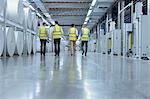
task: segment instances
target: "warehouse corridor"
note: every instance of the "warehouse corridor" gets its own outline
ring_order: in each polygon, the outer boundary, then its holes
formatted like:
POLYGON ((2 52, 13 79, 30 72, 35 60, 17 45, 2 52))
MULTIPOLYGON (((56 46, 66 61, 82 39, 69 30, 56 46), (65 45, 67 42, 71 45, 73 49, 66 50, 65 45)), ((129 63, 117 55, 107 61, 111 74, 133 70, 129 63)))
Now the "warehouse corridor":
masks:
POLYGON ((52 53, 48 53, 45 57, 41 57, 38 53, 32 56, 15 56, 10 58, 4 59, 5 58, 0 59, 0 89, 4 89, 0 91, 0 99, 15 99, 150 99, 150 76, 146 76, 150 74, 150 63, 147 61, 111 56, 95 53, 88 53, 87 57, 82 56, 80 52, 77 52, 76 55, 71 57, 67 52, 63 52, 65 53, 61 53, 60 57, 55 57, 52 53))

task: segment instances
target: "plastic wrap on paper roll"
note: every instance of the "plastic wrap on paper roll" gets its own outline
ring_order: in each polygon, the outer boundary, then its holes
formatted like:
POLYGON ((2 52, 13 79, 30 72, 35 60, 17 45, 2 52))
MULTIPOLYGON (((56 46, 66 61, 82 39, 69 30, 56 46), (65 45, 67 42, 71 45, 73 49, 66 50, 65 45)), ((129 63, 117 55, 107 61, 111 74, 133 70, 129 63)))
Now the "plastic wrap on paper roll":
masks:
POLYGON ((10 27, 8 28, 6 28, 6 35, 7 39, 6 37, 7 43, 7 55, 12 56, 14 55, 15 49, 15 39, 14 28, 10 27))
POLYGON ((15 54, 22 55, 23 51, 23 42, 24 36, 23 32, 19 31, 15 31, 15 41, 16 43, 15 54))
POLYGON ((36 31, 37 25, 38 25, 36 13, 34 12, 32 12, 32 30, 35 31, 36 31))
POLYGON ((4 5, 5 1, 6 0, 0 0, 0 14, 3 12, 5 4, 4 5))
POLYGON ((32 11, 28 8, 24 8, 25 13, 25 17, 27 21, 27 26, 30 30, 32 27, 32 11))
POLYGON ((41 45, 39 36, 36 40, 37 46, 36 44, 36 49, 39 53, 40 51, 41 46, 40 48, 41 45))
POLYGON ((36 44, 37 46, 36 40, 36 36, 32 36, 33 43, 32 44, 32 53, 35 54, 36 52, 36 44))
POLYGON ((6 15, 8 19, 17 23, 23 24, 24 18, 24 12, 23 7, 22 0, 7 0, 7 4, 6 15))
POLYGON ((28 54, 31 54, 32 48, 32 37, 31 33, 27 32, 27 50, 28 54))
POLYGON ((0 28, 0 57, 2 55, 4 48, 4 30, 3 32, 1 25, 0 28))

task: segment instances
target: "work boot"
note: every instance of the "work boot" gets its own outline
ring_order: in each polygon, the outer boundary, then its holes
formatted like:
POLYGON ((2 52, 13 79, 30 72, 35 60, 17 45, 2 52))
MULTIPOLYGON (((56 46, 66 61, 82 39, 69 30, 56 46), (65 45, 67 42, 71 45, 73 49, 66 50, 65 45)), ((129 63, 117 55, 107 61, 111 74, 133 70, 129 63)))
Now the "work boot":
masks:
POLYGON ((82 53, 83 56, 84 52, 84 50, 82 53))
POLYGON ((87 53, 85 53, 85 56, 87 56, 87 53))

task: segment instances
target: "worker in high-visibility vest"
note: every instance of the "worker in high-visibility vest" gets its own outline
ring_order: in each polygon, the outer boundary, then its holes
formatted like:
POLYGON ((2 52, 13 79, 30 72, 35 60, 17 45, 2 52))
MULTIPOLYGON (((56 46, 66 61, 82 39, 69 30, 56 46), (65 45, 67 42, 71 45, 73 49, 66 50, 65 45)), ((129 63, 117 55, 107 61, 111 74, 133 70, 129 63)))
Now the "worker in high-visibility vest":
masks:
POLYGON ((76 54, 75 53, 76 42, 78 35, 78 31, 75 26, 76 25, 72 24, 69 30, 69 36, 70 44, 70 48, 71 56, 76 54))
POLYGON ((54 40, 54 44, 55 48, 54 47, 55 52, 55 56, 59 56, 60 52, 60 45, 61 39, 63 36, 63 32, 62 28, 59 24, 58 21, 55 21, 55 25, 53 29, 52 34, 54 40))
POLYGON ((41 56, 43 54, 45 57, 46 49, 46 43, 48 35, 47 32, 45 25, 46 27, 46 23, 43 23, 40 27, 39 29, 39 33, 41 45, 41 56), (44 51, 43 49, 44 46, 44 51))
POLYGON ((81 39, 82 43, 81 42, 82 52, 83 50, 82 54, 83 56, 85 52, 85 57, 87 55, 88 43, 90 30, 89 29, 85 24, 84 27, 82 29, 81 39), (85 51, 84 48, 84 44, 85 46, 85 51))

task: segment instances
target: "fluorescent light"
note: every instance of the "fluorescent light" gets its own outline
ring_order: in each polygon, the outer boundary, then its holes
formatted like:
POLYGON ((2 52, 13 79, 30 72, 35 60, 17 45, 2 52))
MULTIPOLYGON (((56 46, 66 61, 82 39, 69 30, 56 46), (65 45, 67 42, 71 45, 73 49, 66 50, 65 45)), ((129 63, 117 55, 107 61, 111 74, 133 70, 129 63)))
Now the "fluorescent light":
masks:
POLYGON ((85 21, 84 24, 87 24, 87 21, 85 21))
POLYGON ((89 16, 92 12, 92 10, 89 10, 87 16, 89 16))
POLYGON ((88 21, 89 19, 89 17, 86 17, 85 21, 88 21))
POLYGON ((40 17, 43 17, 38 13, 36 14, 40 17))
POLYGON ((44 22, 48 25, 50 24, 46 21, 48 20, 46 20, 42 17, 43 22, 44 22))
POLYGON ((87 16, 85 20, 84 24, 88 24, 87 23, 89 19, 89 15, 90 16, 93 10, 92 9, 94 5, 95 7, 95 5, 97 1, 98 0, 93 0, 88 12, 87 16))
POLYGON ((49 18, 50 18, 50 17, 49 13, 44 13, 45 16, 49 18))
POLYGON ((30 5, 29 4, 29 8, 34 11, 35 11, 34 7, 30 5))
POLYGON ((95 6, 95 5, 97 1, 98 0, 93 0, 91 5, 92 7, 95 6))

